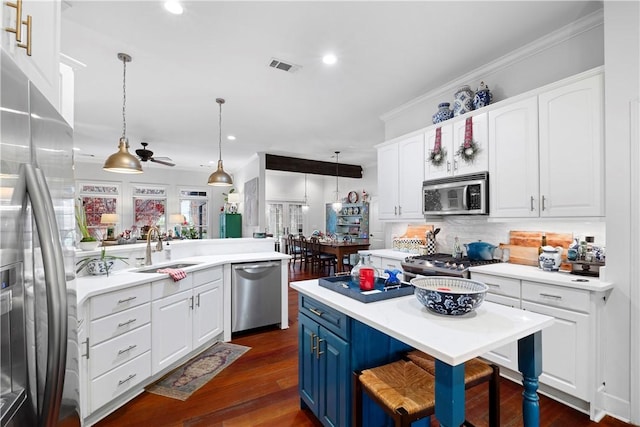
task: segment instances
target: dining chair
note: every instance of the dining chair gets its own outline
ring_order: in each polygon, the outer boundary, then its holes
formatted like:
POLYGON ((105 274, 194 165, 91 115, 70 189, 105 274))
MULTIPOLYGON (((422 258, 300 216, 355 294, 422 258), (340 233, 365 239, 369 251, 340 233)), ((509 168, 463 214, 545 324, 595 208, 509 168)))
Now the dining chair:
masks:
POLYGON ((302 255, 303 251, 299 240, 294 238, 292 234, 287 235, 287 244, 288 254, 291 255, 291 262, 294 269, 295 269, 295 264, 296 260, 300 261, 300 269, 302 269, 302 255))
POLYGON ((318 237, 313 236, 309 240, 311 252, 311 259, 312 271, 318 270, 323 271, 328 270, 331 274, 331 267, 335 273, 336 272, 337 264, 337 260, 335 255, 331 254, 323 253, 321 249, 321 245, 318 237))

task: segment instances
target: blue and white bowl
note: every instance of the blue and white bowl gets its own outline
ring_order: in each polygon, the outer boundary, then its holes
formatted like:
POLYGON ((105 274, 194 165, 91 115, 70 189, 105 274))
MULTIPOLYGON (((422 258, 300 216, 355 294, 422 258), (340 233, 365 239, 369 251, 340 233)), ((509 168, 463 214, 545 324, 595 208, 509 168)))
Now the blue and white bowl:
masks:
POLYGON ((414 293, 416 297, 426 308, 435 313, 445 315, 457 316, 466 314, 471 312, 480 306, 483 301, 488 288, 486 284, 477 281, 466 279, 442 276, 434 276, 430 277, 421 277, 412 279, 410 283, 415 287, 414 293))

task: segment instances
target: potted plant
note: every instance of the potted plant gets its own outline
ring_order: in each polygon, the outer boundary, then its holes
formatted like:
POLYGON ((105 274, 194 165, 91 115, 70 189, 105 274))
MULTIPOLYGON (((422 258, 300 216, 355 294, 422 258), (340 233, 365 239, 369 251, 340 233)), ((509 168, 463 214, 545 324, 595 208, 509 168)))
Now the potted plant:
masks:
POLYGON ((81 260, 76 263, 76 274, 86 268, 87 272, 92 275, 108 275, 116 260, 120 260, 128 265, 127 258, 113 255, 106 255, 106 248, 102 247, 99 257, 88 257, 81 260))
POLYGON ((99 242, 96 238, 92 236, 89 230, 86 217, 86 213, 83 205, 81 199, 79 199, 75 206, 75 213, 76 221, 82 237, 79 243, 80 249, 87 250, 94 250, 99 246, 99 242))

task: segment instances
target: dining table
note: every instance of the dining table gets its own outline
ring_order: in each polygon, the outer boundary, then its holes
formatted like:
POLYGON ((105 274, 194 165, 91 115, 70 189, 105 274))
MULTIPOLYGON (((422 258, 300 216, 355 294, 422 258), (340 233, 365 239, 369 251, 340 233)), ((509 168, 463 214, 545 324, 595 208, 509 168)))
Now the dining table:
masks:
POLYGON ((347 255, 356 254, 361 250, 368 250, 370 245, 368 240, 361 240, 349 242, 341 241, 324 241, 320 240, 320 250, 322 253, 335 255, 337 259, 336 272, 342 272, 344 267, 344 257, 347 255))
POLYGON ((538 427, 540 419, 539 399, 537 393, 539 376, 542 372, 542 331, 554 323, 553 317, 485 301, 473 312, 463 316, 447 316, 433 313, 423 306, 413 294, 369 303, 364 303, 319 285, 317 279, 289 283, 292 288, 348 316, 436 358, 435 393, 435 416, 443 427, 461 426, 465 419, 465 393, 464 362, 511 342, 518 341, 518 368, 523 378, 523 391, 522 395, 523 423, 524 427, 538 427))

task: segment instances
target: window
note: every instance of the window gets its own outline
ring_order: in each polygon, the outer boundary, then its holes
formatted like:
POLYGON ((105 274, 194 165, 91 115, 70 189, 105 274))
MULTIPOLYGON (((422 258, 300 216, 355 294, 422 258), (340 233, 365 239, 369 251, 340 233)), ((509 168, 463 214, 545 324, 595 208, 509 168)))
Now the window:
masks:
POLYGON ((267 210, 266 214, 267 218, 268 229, 277 239, 288 234, 293 234, 304 233, 306 219, 302 212, 302 204, 298 202, 267 202, 267 210))
POLYGON ((202 239, 207 238, 207 231, 209 214, 208 207, 208 195, 207 191, 183 189, 179 191, 180 209, 180 214, 184 217, 184 222, 181 227, 174 227, 176 235, 184 236, 188 238, 197 239, 202 239))
POLYGON ((156 225, 161 233, 166 232, 166 190, 164 187, 142 186, 133 186, 134 226, 141 230, 141 236, 145 237, 147 228, 156 225))
POLYGON ((119 185, 110 183, 80 183, 78 186, 80 202, 85 211, 88 228, 92 236, 100 240, 106 238, 107 225, 101 223, 101 218, 102 214, 118 214, 120 191, 119 185))

